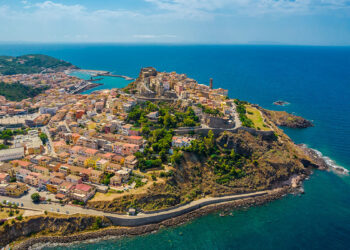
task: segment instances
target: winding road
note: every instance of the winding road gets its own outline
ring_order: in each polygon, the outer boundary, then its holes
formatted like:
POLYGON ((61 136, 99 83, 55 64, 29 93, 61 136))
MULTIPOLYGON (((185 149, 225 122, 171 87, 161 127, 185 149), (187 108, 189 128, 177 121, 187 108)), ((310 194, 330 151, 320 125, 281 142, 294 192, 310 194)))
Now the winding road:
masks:
POLYGON ((157 223, 161 221, 175 217, 192 211, 205 206, 209 205, 250 198, 251 198, 265 195, 272 191, 263 191, 251 193, 235 195, 231 195, 220 197, 209 197, 197 200, 184 205, 169 210, 150 213, 140 213, 134 216, 117 214, 113 213, 84 208, 78 206, 68 205, 62 206, 56 203, 41 204, 36 204, 32 202, 30 196, 33 191, 26 195, 20 198, 16 198, 3 196, 0 196, 0 201, 6 200, 17 203, 22 204, 24 209, 27 209, 39 211, 46 211, 64 214, 80 214, 96 216, 105 216, 111 220, 114 225, 127 226, 138 226, 153 223, 157 223))

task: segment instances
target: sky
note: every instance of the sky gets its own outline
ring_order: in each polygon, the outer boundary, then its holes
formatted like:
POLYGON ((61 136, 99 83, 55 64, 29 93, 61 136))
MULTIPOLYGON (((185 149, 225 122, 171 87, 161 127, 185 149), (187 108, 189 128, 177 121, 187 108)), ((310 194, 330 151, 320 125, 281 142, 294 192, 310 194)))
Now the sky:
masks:
POLYGON ((54 0, 50 1, 42 0, 0 0, 0 42, 83 43, 154 43, 187 44, 284 44, 307 45, 350 45, 350 0, 54 0))

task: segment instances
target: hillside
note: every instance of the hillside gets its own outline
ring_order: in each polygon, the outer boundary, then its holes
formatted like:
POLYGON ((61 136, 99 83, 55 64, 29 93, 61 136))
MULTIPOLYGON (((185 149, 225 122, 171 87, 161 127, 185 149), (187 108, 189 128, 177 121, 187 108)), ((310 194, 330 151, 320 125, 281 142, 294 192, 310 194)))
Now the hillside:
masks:
MULTIPOLYGON (((121 196, 111 201, 89 201, 88 206, 92 208, 108 211, 124 212, 131 206, 144 210, 157 210, 181 204, 207 196, 219 196, 227 194, 237 194, 269 189, 279 186, 285 182, 289 182, 292 176, 308 174, 310 167, 318 167, 302 149, 294 144, 288 137, 269 120, 265 120, 275 131, 268 136, 255 135, 243 129, 235 132, 224 132, 210 138, 210 135, 197 141, 198 145, 184 149, 181 159, 166 176, 166 180, 140 193, 121 196)), ((157 178, 161 178, 163 170, 153 172, 157 178)))
POLYGON ((44 71, 49 72, 56 72, 63 71, 69 68, 76 68, 75 66, 68 62, 45 55, 37 54, 30 55, 25 55, 16 57, 6 56, 0 56, 0 74, 6 75, 23 74, 28 74, 39 73, 44 71))
POLYGON ((18 83, 7 84, 7 83, 0 82, 0 95, 4 96, 7 100, 14 101, 20 101, 24 99, 31 98, 32 98, 38 95, 42 92, 48 88, 42 87, 36 88, 18 83))

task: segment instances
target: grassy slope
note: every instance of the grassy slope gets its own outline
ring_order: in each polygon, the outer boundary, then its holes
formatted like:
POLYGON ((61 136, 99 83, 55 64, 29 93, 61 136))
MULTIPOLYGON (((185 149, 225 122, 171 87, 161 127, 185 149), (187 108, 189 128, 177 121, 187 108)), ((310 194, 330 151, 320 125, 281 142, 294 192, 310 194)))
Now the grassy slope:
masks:
POLYGON ((73 67, 74 66, 70 63, 46 55, 34 54, 32 55, 25 55, 17 57, 4 56, 0 56, 0 74, 6 75, 21 74, 26 74, 39 73, 48 68, 52 69, 55 71, 61 71, 69 67, 73 67))
POLYGON ((260 111, 253 107, 249 105, 246 106, 247 113, 247 117, 252 120, 253 124, 254 122, 254 127, 257 129, 266 131, 271 130, 269 127, 264 126, 265 124, 263 120, 263 118, 260 112, 260 111))

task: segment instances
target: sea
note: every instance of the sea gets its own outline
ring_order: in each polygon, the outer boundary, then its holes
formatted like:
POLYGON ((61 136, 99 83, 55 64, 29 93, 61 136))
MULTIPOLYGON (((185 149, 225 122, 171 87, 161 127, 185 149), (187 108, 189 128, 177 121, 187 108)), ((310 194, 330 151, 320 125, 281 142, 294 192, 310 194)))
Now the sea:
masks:
MULTIPOLYGON (((105 70, 116 74, 137 77, 142 67, 152 66, 161 71, 184 73, 201 83, 208 84, 211 77, 215 86, 228 89, 230 97, 248 101, 269 109, 287 111, 313 121, 315 126, 307 129, 282 129, 297 143, 305 143, 308 147, 318 150, 332 166, 350 169, 350 47, 344 47, 241 45, 224 46, 208 45, 139 45, 113 44, 0 44, 0 55, 16 55, 39 53, 50 55, 70 62, 83 69, 105 70), (272 103, 278 100, 289 102, 287 106, 276 106, 272 103)), ((283 198, 261 206, 232 211, 232 215, 221 217, 218 212, 201 217, 185 224, 142 236, 97 240, 63 246, 45 246, 46 250, 77 249, 222 249, 350 249, 350 177, 331 171, 317 171, 304 183, 305 195, 287 195, 283 198)), ((118 88, 126 86, 129 82, 121 78, 108 77, 100 81, 103 85, 86 93, 105 88, 118 88)), ((78 73, 79 77, 89 77, 78 73)))

